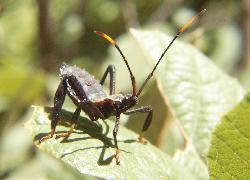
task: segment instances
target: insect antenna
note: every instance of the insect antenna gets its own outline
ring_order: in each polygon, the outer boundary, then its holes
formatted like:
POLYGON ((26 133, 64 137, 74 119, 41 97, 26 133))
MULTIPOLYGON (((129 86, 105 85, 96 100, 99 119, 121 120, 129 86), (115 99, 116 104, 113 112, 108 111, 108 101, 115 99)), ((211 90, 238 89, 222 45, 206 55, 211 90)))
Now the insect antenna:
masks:
POLYGON ((129 71, 132 84, 133 92, 133 94, 131 95, 136 96, 136 83, 135 78, 132 72, 127 60, 122 52, 120 48, 116 42, 116 41, 111 38, 111 37, 104 33, 99 31, 94 31, 96 34, 102 37, 115 46, 116 49, 118 50, 122 57, 129 71))
POLYGON ((194 22, 201 16, 206 12, 206 9, 201 10, 197 15, 196 15, 191 18, 177 33, 172 40, 168 45, 161 55, 159 59, 153 69, 144 82, 140 88, 136 95, 138 97, 141 93, 147 83, 152 76, 158 65, 164 56, 165 54, 171 46, 175 40, 179 37, 179 35, 187 30, 193 23, 194 22))

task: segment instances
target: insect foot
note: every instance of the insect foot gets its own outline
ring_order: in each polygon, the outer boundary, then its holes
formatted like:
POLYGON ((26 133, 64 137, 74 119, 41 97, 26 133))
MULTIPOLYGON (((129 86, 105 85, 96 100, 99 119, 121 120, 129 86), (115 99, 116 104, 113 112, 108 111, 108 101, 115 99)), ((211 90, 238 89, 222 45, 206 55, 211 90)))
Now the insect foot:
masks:
POLYGON ((116 160, 116 164, 119 165, 120 165, 119 154, 119 149, 117 147, 116 152, 116 157, 115 155, 116 160))
POLYGON ((56 135, 56 139, 63 138, 68 138, 71 133, 65 132, 67 133, 64 133, 56 135))
POLYGON ((51 133, 49 134, 45 136, 44 136, 40 139, 39 140, 38 144, 39 144, 53 137, 53 135, 51 133))
POLYGON ((145 145, 147 144, 147 140, 145 140, 143 132, 142 134, 141 132, 138 138, 139 142, 145 145))

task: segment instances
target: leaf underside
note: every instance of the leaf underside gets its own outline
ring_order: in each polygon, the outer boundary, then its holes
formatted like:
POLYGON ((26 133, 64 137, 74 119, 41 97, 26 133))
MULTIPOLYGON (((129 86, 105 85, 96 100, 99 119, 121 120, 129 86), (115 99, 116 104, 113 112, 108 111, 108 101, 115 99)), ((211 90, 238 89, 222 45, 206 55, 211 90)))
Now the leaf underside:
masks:
MULTIPOLYGON (((245 91, 235 79, 231 78, 214 65, 212 61, 192 46, 177 40, 168 51, 157 68, 155 75, 158 86, 166 103, 166 109, 170 110, 173 114, 174 119, 179 122, 184 131, 184 135, 188 142, 185 149, 177 151, 174 157, 178 164, 187 169, 198 179, 209 179, 207 167, 202 157, 206 157, 210 141, 210 137, 213 129, 220 120, 220 117, 238 103, 244 95, 245 91)), ((158 31, 142 31, 131 29, 132 36, 137 40, 138 45, 143 53, 146 60, 152 65, 154 65, 172 38, 158 31)), ((168 132, 164 128, 165 137, 165 141, 161 142, 160 147, 167 152, 166 146, 169 141, 168 136, 168 132)))
MULTIPOLYGON (((160 64, 157 68, 156 75, 159 85, 167 101, 169 101, 171 107, 176 117, 180 122, 184 129, 188 137, 192 142, 195 148, 202 155, 206 154, 210 141, 210 135, 212 130, 219 121, 221 116, 227 112, 243 98, 245 91, 235 79, 231 78, 223 72, 210 60, 204 55, 192 46, 177 40, 172 46, 166 54, 160 64)), ((137 40, 147 59, 150 64, 155 64, 163 51, 172 39, 173 38, 158 31, 145 31, 131 30, 132 34, 137 40)))

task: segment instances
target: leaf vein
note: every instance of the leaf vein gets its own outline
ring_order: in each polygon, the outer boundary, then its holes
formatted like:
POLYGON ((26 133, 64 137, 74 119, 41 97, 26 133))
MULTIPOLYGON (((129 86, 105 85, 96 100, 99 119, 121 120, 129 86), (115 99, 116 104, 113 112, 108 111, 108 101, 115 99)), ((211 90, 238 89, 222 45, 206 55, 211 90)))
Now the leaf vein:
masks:
POLYGON ((242 157, 236 152, 238 151, 236 151, 226 143, 226 141, 222 139, 215 133, 215 136, 228 147, 231 151, 237 155, 240 160, 242 160, 242 161, 249 169, 249 166, 246 160, 242 159, 242 157))

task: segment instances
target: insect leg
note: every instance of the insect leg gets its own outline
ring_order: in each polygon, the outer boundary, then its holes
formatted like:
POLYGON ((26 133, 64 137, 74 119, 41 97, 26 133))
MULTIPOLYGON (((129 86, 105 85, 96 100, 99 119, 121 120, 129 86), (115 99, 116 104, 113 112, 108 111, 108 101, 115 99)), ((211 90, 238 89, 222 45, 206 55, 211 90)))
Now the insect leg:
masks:
POLYGON ((56 136, 57 138, 62 137, 69 137, 69 136, 73 131, 76 124, 76 122, 78 119, 80 115, 81 110, 81 106, 78 106, 73 115, 71 121, 71 125, 70 130, 66 132, 56 136))
POLYGON ((52 138, 55 133, 55 130, 58 122, 61 115, 61 109, 65 99, 66 93, 66 83, 64 78, 59 85, 54 97, 54 107, 52 113, 51 126, 51 130, 50 134, 47 135, 43 137, 39 140, 40 143, 48 139, 52 138))
POLYGON ((116 115, 116 120, 115 125, 113 130, 114 144, 115 142, 116 151, 116 155, 115 156, 116 160, 116 164, 119 165, 120 164, 119 155, 119 149, 117 141, 117 134, 119 127, 120 119, 120 115, 118 115, 117 117, 116 115))
POLYGON ((104 115, 103 114, 98 108, 95 104, 90 101, 86 99, 82 102, 81 101, 82 106, 86 108, 87 110, 88 108, 88 114, 90 118, 92 121, 96 121, 99 118, 104 119, 104 115))
POLYGON ((83 108, 87 109, 90 115, 91 120, 97 120, 99 117, 103 119, 104 117, 102 113, 100 111, 96 106, 96 105, 91 102, 88 98, 86 94, 83 89, 82 89, 80 84, 76 78, 72 76, 68 76, 70 77, 67 77, 66 82, 68 94, 71 98, 78 102, 75 103, 79 105, 76 106, 80 106, 83 108))
POLYGON ((116 81, 115 79, 116 73, 116 69, 114 65, 109 65, 106 70, 100 82, 100 83, 102 86, 106 78, 108 73, 110 74, 110 86, 109 84, 110 95, 114 94, 115 92, 115 85, 116 81))
POLYGON ((132 109, 125 112, 123 113, 127 115, 137 113, 148 113, 148 114, 145 121, 142 129, 138 139, 140 143, 146 144, 147 142, 144 138, 144 132, 147 130, 151 123, 153 114, 153 110, 151 106, 144 106, 136 109, 132 109))

